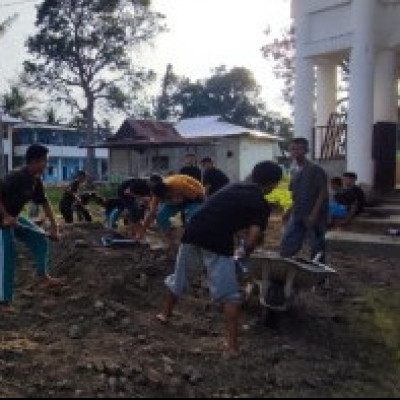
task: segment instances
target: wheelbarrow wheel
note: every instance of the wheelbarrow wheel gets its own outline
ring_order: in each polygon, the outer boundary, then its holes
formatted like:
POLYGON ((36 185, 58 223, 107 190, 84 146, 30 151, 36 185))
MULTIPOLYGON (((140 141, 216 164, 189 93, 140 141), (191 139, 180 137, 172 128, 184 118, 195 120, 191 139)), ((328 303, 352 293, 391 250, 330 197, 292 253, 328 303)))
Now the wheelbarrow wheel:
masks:
POLYGON ((261 313, 261 322, 263 326, 271 328, 275 328, 277 326, 279 319, 279 314, 280 312, 267 307, 263 307, 261 313))
POLYGON ((262 325, 270 327, 274 327, 278 323, 279 315, 280 311, 277 309, 285 308, 285 303, 284 286, 282 282, 273 280, 270 283, 267 294, 265 298, 265 303, 267 306, 262 307, 261 317, 262 325))

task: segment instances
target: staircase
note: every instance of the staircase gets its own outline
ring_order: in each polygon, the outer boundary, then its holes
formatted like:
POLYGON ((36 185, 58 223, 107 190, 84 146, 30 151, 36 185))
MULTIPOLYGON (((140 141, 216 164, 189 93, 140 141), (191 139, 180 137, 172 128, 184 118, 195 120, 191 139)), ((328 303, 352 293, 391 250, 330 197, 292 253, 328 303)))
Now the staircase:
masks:
POLYGON ((329 231, 326 236, 328 250, 353 253, 366 254, 371 256, 400 257, 400 235, 388 234, 390 232, 395 233, 400 232, 400 191, 396 190, 391 193, 381 196, 379 205, 365 208, 364 212, 353 221, 350 226, 341 231, 329 231))

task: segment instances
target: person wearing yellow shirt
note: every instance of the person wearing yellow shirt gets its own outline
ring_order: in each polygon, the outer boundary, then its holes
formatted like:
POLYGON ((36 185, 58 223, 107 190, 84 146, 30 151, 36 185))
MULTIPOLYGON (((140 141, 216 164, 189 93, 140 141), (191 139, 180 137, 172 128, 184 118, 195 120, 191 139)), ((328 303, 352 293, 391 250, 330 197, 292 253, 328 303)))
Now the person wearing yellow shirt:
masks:
POLYGON ((156 218, 159 229, 166 233, 171 230, 172 226, 170 219, 179 213, 183 215, 185 221, 189 221, 192 216, 201 205, 205 199, 205 190, 203 185, 197 180, 189 176, 180 174, 176 174, 167 177, 153 185, 151 189, 152 194, 149 209, 142 226, 141 238, 156 218))

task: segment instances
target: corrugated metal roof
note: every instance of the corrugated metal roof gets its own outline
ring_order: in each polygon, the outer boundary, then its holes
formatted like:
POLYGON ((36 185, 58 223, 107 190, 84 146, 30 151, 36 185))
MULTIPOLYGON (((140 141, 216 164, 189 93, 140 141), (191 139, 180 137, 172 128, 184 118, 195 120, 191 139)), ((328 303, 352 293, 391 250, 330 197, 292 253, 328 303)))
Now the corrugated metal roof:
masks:
POLYGON ((222 120, 220 116, 208 116, 204 117, 200 117, 184 119, 181 120, 174 125, 180 135, 187 138, 199 138, 203 137, 214 138, 239 135, 245 135, 261 139, 273 141, 279 141, 283 140, 281 137, 267 133, 247 128, 229 123, 222 120))

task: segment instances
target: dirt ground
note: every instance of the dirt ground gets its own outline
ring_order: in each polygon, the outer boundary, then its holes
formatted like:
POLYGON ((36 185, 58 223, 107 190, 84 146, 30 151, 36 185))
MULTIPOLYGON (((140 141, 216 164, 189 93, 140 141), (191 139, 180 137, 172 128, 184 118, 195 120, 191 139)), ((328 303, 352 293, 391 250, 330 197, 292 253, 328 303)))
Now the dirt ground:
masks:
MULTIPOLYGON (((0 320, 0 397, 11 397, 340 397, 398 397, 400 393, 400 271, 398 260, 381 257, 372 259, 359 254, 329 253, 329 262, 339 273, 328 284, 302 293, 295 309, 282 315, 272 328, 260 324, 261 307, 256 296, 243 306, 240 334, 243 352, 239 358, 227 360, 221 357, 221 345, 225 334, 220 307, 210 301, 204 283, 200 280, 194 282, 192 289, 179 303, 176 314, 168 325, 162 326, 154 318, 161 306, 165 292, 162 279, 173 270, 173 263, 162 250, 151 250, 145 245, 121 249, 111 249, 99 246, 101 236, 107 233, 98 223, 65 228, 61 244, 51 243, 52 274, 63 279, 67 286, 42 292, 36 286, 30 255, 21 247, 15 294, 16 314, 3 316, 0 320), (88 247, 76 247, 75 239, 86 240, 88 247)), ((279 221, 274 219, 268 228, 266 244, 269 249, 276 248, 280 233, 279 221)))

